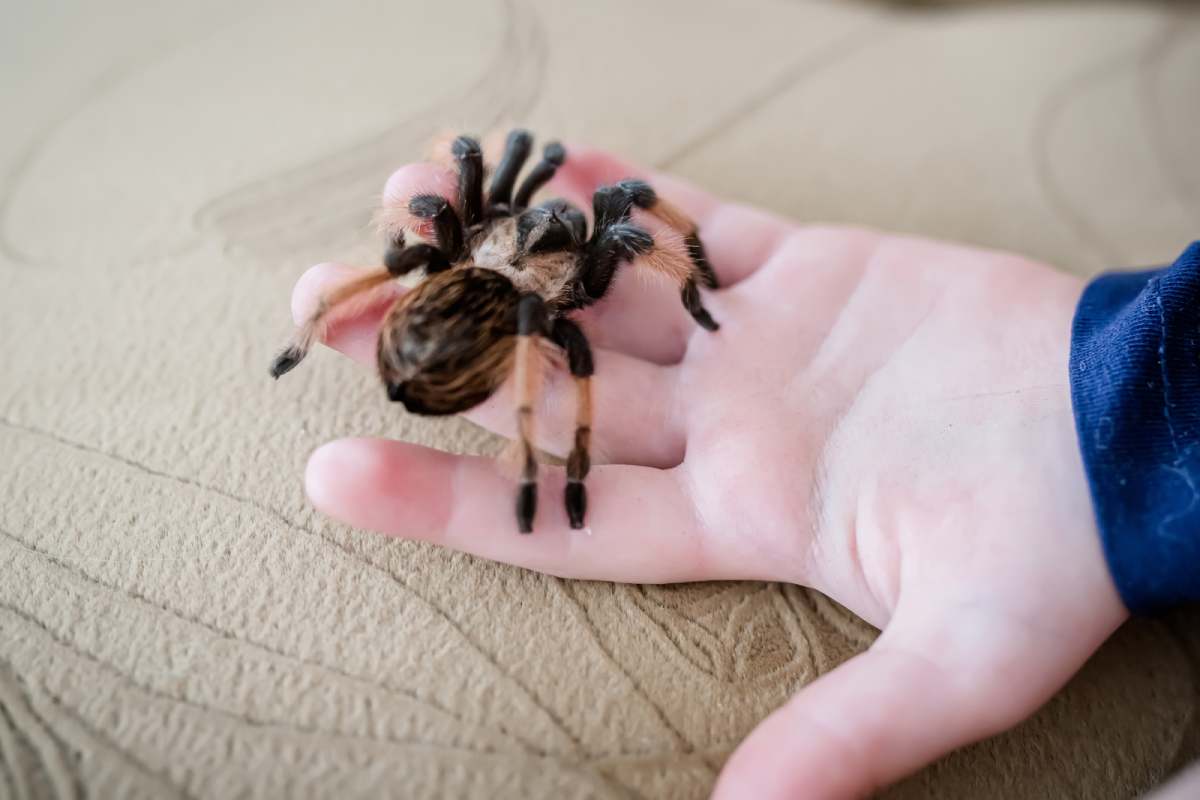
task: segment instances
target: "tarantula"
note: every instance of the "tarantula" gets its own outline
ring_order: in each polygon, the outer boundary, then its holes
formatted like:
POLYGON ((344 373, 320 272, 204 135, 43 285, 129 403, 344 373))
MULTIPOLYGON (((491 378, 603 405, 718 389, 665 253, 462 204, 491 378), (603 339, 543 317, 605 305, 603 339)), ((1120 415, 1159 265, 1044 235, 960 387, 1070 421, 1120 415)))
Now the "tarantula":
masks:
POLYGON ((450 149, 457 166, 458 204, 436 195, 422 193, 409 200, 408 213, 431 233, 433 242, 407 243, 403 230, 393 232, 381 267, 327 293, 269 369, 276 379, 297 365, 336 314, 392 279, 423 268, 427 277, 395 302, 386 315, 378 337, 378 370, 390 399, 421 415, 446 415, 462 412, 483 402, 514 372, 516 388, 519 441, 523 463, 516 505, 518 531, 531 533, 537 500, 537 463, 532 442, 534 399, 541 364, 535 339, 542 336, 563 350, 578 391, 574 443, 567 462, 566 509, 572 528, 583 527, 587 501, 583 482, 590 469, 592 351, 582 330, 569 314, 593 304, 605 295, 620 264, 635 261, 666 274, 680 285, 682 303, 701 327, 713 332, 719 327, 702 304, 698 286, 716 288, 717 282, 693 222, 641 180, 626 180, 598 189, 593 196, 594 223, 589 237, 583 211, 557 198, 529 208, 530 198, 553 177, 567 155, 560 143, 547 143, 542 157, 513 194, 517 178, 530 154, 533 139, 526 130, 511 131, 485 197, 483 153, 476 139, 460 135, 450 149), (631 212, 636 206, 682 236, 680 248, 661 243, 631 220, 631 212))

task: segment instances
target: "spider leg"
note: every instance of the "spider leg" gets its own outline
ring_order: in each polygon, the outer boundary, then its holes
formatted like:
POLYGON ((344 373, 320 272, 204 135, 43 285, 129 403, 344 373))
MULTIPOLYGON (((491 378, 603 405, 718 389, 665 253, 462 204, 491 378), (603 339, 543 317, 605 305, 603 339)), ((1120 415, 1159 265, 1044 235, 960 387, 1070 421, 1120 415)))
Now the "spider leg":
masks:
POLYGON ((605 224, 602 232, 594 233, 586 248, 581 272, 580 281, 587 300, 582 305, 589 305, 601 299, 607 291, 620 264, 648 253, 654 248, 654 240, 649 233, 629 222, 605 224))
POLYGON ((592 240, 602 238, 610 226, 629 221, 634 202, 632 194, 619 185, 610 185, 598 188, 592 197, 594 223, 592 240))
POLYGON ((373 297, 371 292, 398 276, 425 266, 432 272, 440 271, 450 266, 445 257, 438 249, 426 244, 419 244, 408 247, 403 247, 403 236, 399 235, 393 242, 385 256, 385 267, 371 271, 329 291, 321 296, 314 311, 297 329, 291 341, 273 360, 269 370, 272 377, 278 378, 298 365, 306 356, 314 343, 322 339, 329 322, 336 316, 352 315, 355 310, 373 297))
POLYGON ((533 411, 540 377, 541 363, 536 337, 546 328, 546 310, 544 301, 537 294, 525 294, 518 303, 518 327, 514 359, 514 368, 517 396, 517 414, 518 432, 523 458, 521 477, 516 506, 518 528, 521 533, 531 533, 537 504, 537 463, 533 445, 533 411))
POLYGON ((446 270, 450 267, 450 262, 440 250, 432 245, 421 243, 405 247, 402 234, 390 244, 384 255, 384 266, 392 276, 398 277, 423 267, 429 275, 446 270))
POLYGON ((438 248, 451 263, 457 262, 463 251, 465 235, 460 219, 452 204, 441 196, 430 194, 421 194, 413 196, 409 203, 409 211, 415 217, 432 221, 438 248))
POLYGON ((527 130, 513 130, 508 136, 504 153, 494 173, 488 192, 488 205, 506 205, 510 203, 515 182, 518 175, 528 158, 532 147, 532 136, 527 130))
POLYGON ((551 142, 546 145, 543 151, 542 159, 525 178, 517 190, 512 206, 514 210, 523 208, 527 206, 534 193, 548 182, 565 160, 566 152, 562 145, 556 142, 551 142))
POLYGON ((715 331, 720 327, 703 305, 697 285, 702 284, 709 288, 717 288, 718 284, 716 276, 699 237, 697 224, 679 209, 658 195, 649 184, 642 180, 631 179, 618 182, 617 188, 628 193, 634 205, 648 213, 682 235, 690 263, 690 274, 682 281, 681 299, 685 307, 699 325, 709 331, 715 331))
POLYGON ((682 235, 691 261, 697 274, 698 282, 710 289, 715 289, 719 286, 717 277, 699 237, 697 224, 680 209, 658 195, 652 187, 644 181, 635 179, 628 179, 618 183, 617 187, 629 193, 634 205, 658 219, 682 235))
POLYGON ((583 528, 587 504, 587 499, 584 481, 590 469, 590 447, 592 416, 591 380, 594 370, 592 351, 584 333, 577 323, 569 319, 559 317, 553 324, 551 335, 554 342, 564 349, 567 355, 569 369, 575 381, 577 394, 576 423, 573 448, 569 456, 567 466, 567 482, 565 490, 565 504, 571 527, 576 529, 583 528))
POLYGON ((601 187, 593 196, 594 228, 580 270, 579 279, 584 295, 576 305, 591 305, 605 294, 620 263, 643 255, 648 266, 667 275, 680 286, 681 301, 696 322, 706 330, 715 331, 720 327, 703 305, 698 288, 699 284, 715 288, 716 278, 699 239, 694 222, 676 208, 660 198, 648 184, 639 180, 626 180, 612 186, 601 187), (687 253, 686 261, 669 249, 658 246, 646 232, 629 222, 633 207, 641 208, 683 235, 687 253))
POLYGON ((458 177, 459 195, 463 225, 470 227, 481 221, 483 216, 483 170, 482 151, 477 140, 461 135, 452 142, 451 151, 458 164, 459 173, 458 177))
POLYGON ((578 289, 569 308, 582 308, 597 302, 607 291, 619 265, 651 250, 655 243, 650 234, 629 222, 633 201, 629 193, 616 186, 606 186, 598 189, 593 196, 593 210, 594 224, 591 238, 585 243, 576 278, 578 289))
POLYGON ((719 329, 719 325, 713 318, 710 313, 703 305, 695 278, 688 278, 681 289, 681 299, 685 307, 696 322, 703 328, 711 332, 719 329))

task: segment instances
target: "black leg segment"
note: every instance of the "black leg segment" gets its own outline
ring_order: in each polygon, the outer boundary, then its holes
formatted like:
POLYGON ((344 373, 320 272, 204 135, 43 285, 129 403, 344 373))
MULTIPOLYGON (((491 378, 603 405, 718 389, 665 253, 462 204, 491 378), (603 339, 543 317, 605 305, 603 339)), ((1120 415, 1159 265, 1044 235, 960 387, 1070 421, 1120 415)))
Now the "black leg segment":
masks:
POLYGON ((576 425, 573 448, 567 461, 567 483, 565 488, 564 501, 571 528, 583 528, 587 505, 587 496, 584 481, 590 469, 590 444, 592 417, 591 380, 594 370, 592 352, 583 330, 573 321, 566 318, 557 318, 554 323, 551 332, 551 339, 566 351, 570 371, 576 382, 577 393, 576 425))
POLYGON ((427 272, 431 274, 448 269, 450 265, 444 254, 437 248, 431 245, 423 243, 405 247, 401 238, 398 243, 394 242, 385 253, 384 264, 390 274, 399 277, 420 268, 425 268, 427 272))
POLYGON ((517 176, 527 160, 531 151, 533 139, 528 131, 518 129, 509 133, 504 153, 495 171, 489 188, 488 205, 510 204, 517 176))
MULTIPOLYGON (((636 179, 628 179, 599 189, 593 197, 595 224, 587 260, 581 272, 582 304, 586 305, 602 297, 620 263, 650 251, 651 247, 642 248, 639 242, 623 250, 610 241, 611 231, 634 227, 628 222, 633 207, 641 209, 683 236, 687 254, 686 277, 671 269, 673 276, 680 281, 682 302, 696 322, 709 331, 715 331, 720 327, 703 305, 698 287, 717 288, 717 278, 698 235, 696 224, 682 211, 660 197, 647 182, 636 179)), ((660 262, 659 267, 671 267, 670 262, 660 262)))
POLYGON ((593 195, 593 207, 594 217, 593 240, 597 240, 603 237, 610 226, 628 221, 633 203, 633 199, 629 193, 617 185, 600 187, 593 195))
POLYGON ((661 219, 684 236, 684 242, 690 259, 696 272, 700 284, 711 289, 718 289, 718 281, 699 236, 695 223, 678 209, 661 199, 649 184, 640 179, 628 179, 619 182, 616 187, 628 193, 634 205, 661 219))
POLYGON ((431 220, 434 226, 438 247, 452 264, 460 258, 464 242, 464 232, 458 215, 454 208, 445 198, 430 194, 415 195, 410 201, 409 206, 410 213, 417 218, 431 220))
POLYGON ((685 283, 681 291, 681 298, 685 307, 698 324, 708 331, 713 332, 719 329, 719 325, 703 305, 695 279, 690 277, 685 283))
POLYGON ((684 242, 691 260, 695 267, 700 281, 706 288, 713 289, 719 288, 718 280, 714 270, 709 261, 704 247, 697 233, 693 232, 686 235, 684 242))
POLYGON ((589 303, 597 301, 605 295, 620 264, 650 251, 655 244, 651 235, 642 229, 628 222, 607 225, 603 233, 589 244, 582 263, 580 282, 589 303))
POLYGON ((459 173, 458 177, 459 195, 463 224, 468 227, 476 224, 482 220, 483 212, 483 168, 482 151, 477 140, 461 135, 452 142, 451 152, 458 165, 459 173))
POLYGON ((519 532, 523 534, 532 533, 534 517, 536 513, 537 501, 537 483, 532 481, 522 481, 518 493, 516 511, 519 532))
POLYGON ((565 150, 562 145, 554 141, 545 146, 542 159, 526 177, 518 189, 512 203, 514 210, 526 207, 533 195, 553 177, 558 167, 564 163, 566 155, 565 150))

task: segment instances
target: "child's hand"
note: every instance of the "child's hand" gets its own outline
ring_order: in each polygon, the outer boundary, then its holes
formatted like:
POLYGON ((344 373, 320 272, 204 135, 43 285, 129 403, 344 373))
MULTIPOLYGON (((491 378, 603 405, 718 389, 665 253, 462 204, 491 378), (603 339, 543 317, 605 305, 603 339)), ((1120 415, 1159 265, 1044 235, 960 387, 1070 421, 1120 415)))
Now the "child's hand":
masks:
MULTIPOLYGON (((754 579, 795 582, 818 588, 884 630, 872 648, 811 684, 757 728, 730 759, 716 787, 718 797, 851 797, 893 781, 954 748, 1002 730, 1030 714, 1056 691, 1125 617, 1102 556, 1073 427, 1067 369, 1071 316, 1082 285, 1074 278, 1013 256, 863 230, 797 226, 753 209, 726 204, 663 176, 651 183, 695 217, 723 288, 704 297, 721 329, 711 334, 695 326, 672 287, 640 281, 635 264, 624 266, 608 299, 580 316, 597 349, 595 450, 603 455, 589 477, 588 531, 570 530, 562 503, 563 470, 545 467, 534 535, 518 535, 512 518, 515 486, 486 459, 458 457, 386 440, 342 440, 318 449, 308 465, 307 490, 317 508, 350 524, 396 536, 415 537, 560 576, 630 582, 754 579)), ((638 174, 607 155, 574 148, 551 188, 585 208, 595 186, 638 174)), ((575 401, 569 378, 549 379, 538 428, 540 447, 562 456, 569 448, 575 401)), ((334 328, 328 344, 373 367, 378 309, 334 328)), ((389 201, 403 203, 417 188, 453 193, 454 179, 437 166, 406 166, 389 181, 389 201)), ((303 276, 293 306, 301 315, 330 281, 344 279, 347 267, 321 266, 303 276)), ((511 396, 504 390, 469 417, 507 436, 515 430, 511 396)))

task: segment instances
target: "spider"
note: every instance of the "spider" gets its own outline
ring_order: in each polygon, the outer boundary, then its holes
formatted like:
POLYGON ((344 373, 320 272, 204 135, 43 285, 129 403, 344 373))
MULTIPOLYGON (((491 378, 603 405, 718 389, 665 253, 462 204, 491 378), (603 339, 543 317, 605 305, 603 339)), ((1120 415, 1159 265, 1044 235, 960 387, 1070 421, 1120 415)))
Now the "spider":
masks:
POLYGON ((391 305, 378 336, 377 367, 390 400, 402 403, 410 413, 448 416, 481 404, 512 374, 515 378, 521 473, 515 508, 519 532, 531 533, 537 504, 537 462, 532 441, 535 396, 543 364, 538 352, 540 338, 561 348, 577 389, 575 440, 567 462, 565 504, 571 528, 583 528, 587 502, 584 481, 590 468, 592 350, 572 312, 594 304, 605 295, 620 264, 635 261, 670 277, 679 284, 682 303, 701 327, 713 332, 719 327, 702 303, 698 287, 718 287, 693 221, 662 198, 644 181, 629 179, 598 189, 593 196, 594 219, 590 237, 583 211, 558 198, 530 207, 530 200, 564 162, 567 153, 559 143, 546 144, 541 159, 513 192, 516 181, 531 152, 533 138, 526 130, 511 131, 485 196, 483 155, 477 139, 459 135, 450 148, 457 169, 458 203, 430 193, 413 196, 407 206, 417 232, 430 231, 432 242, 407 243, 404 229, 392 233, 381 267, 326 293, 269 369, 275 379, 298 365, 335 315, 344 314, 387 281, 424 269, 425 278, 391 305), (673 248, 663 235, 658 240, 631 220, 634 207, 643 210, 683 238, 673 248))

